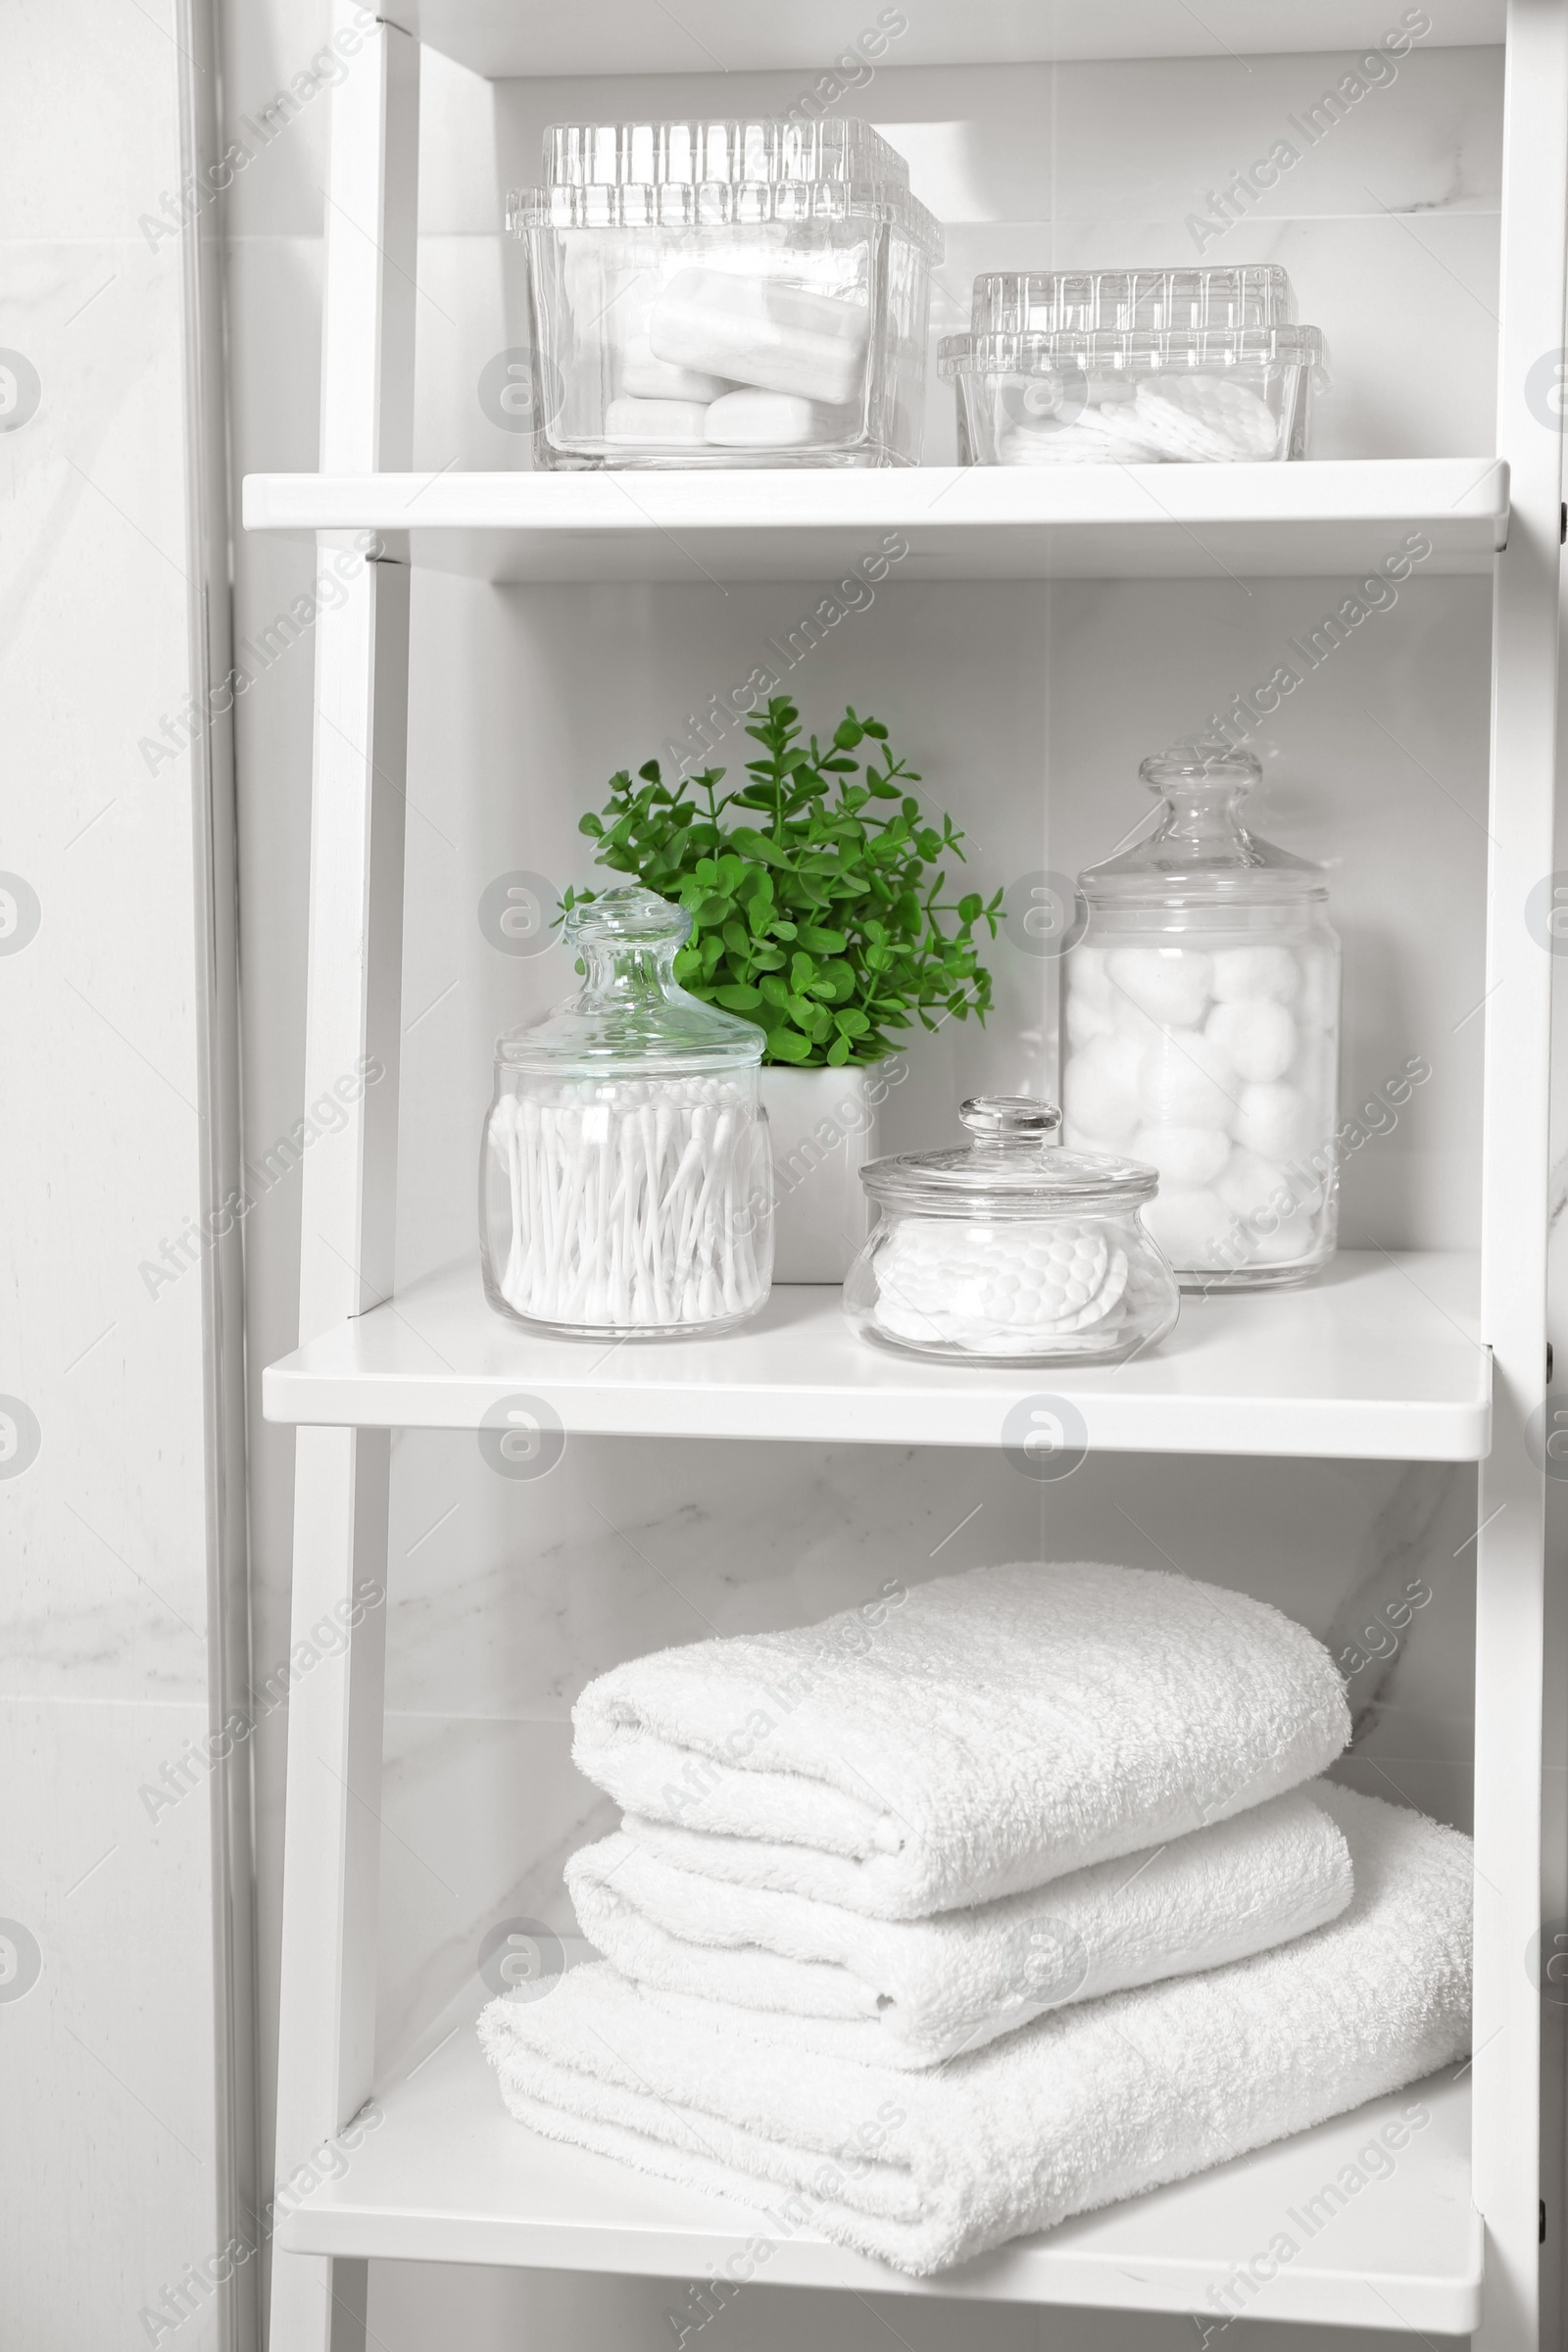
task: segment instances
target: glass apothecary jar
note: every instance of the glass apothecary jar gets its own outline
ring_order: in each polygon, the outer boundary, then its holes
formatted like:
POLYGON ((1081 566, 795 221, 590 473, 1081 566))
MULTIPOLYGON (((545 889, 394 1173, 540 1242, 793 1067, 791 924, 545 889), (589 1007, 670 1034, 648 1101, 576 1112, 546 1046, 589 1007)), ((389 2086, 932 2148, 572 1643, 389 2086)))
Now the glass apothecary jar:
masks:
POLYGON ((1050 1364, 1117 1363, 1163 1338, 1176 1322, 1179 1300, 1175 1278, 1142 1221, 1158 1185, 1154 1170, 1121 1157, 1075 1153, 1058 1147, 1059 1110, 1030 1097, 991 1097, 966 1100, 959 1114, 973 1141, 967 1147, 874 1160, 860 1172, 876 1220, 844 1285, 844 1310, 862 1337, 944 1359, 1050 1364))
POLYGON ((555 125, 545 132, 544 186, 510 196, 507 221, 528 247, 536 465, 549 469, 916 465, 922 446, 930 268, 943 257, 942 229, 909 193, 906 161, 865 122, 759 120, 555 125))
POLYGON ((718 1332, 754 1314, 769 1294, 772 1256, 772 1173, 759 1082, 763 1031, 691 996, 673 981, 673 961, 692 925, 686 912, 640 886, 627 886, 571 907, 564 929, 586 974, 579 995, 497 1042, 494 1094, 481 1147, 480 1236, 485 1293, 496 1311, 574 1335, 631 1337, 718 1332))
POLYGON ((1161 1187, 1147 1221, 1187 1289, 1241 1288, 1295 1284, 1320 1271, 1335 1250, 1340 947, 1327 915, 1323 869, 1247 833, 1240 806, 1262 772, 1245 753, 1219 760, 1166 756, 1145 760, 1139 773, 1164 804, 1154 829, 1126 853, 1081 874, 1088 927, 1066 960, 1062 1092, 1066 1140, 1078 1151, 1123 1152, 1157 1168, 1161 1187))

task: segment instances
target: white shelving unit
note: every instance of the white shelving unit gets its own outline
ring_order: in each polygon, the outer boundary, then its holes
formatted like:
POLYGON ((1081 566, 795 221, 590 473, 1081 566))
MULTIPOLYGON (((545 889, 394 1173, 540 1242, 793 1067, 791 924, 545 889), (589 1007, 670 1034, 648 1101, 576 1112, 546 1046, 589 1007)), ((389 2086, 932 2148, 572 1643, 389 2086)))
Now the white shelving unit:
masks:
MULTIPOLYGON (((470 1268, 393 1293, 410 565, 419 563, 506 581, 818 578, 888 531, 907 542, 902 578, 942 579, 1339 574, 1386 552, 1394 525, 1430 536, 1434 570, 1494 570, 1494 717, 1481 1259, 1350 1255, 1322 1287, 1267 1298, 1191 1302, 1172 1346, 1120 1371, 1054 1379, 1101 1449, 1479 1461, 1481 1488, 1476 1655, 1477 2018, 1473 2081, 1429 2086, 1432 2123, 1378 2196, 1265 2287, 1248 2315, 1482 2337, 1487 2352, 1538 2352, 1543 2286, 1541 2012, 1526 1957, 1540 1922, 1544 1494, 1527 1425, 1544 1397, 1548 965, 1521 920, 1526 894, 1553 865, 1562 442, 1529 414, 1526 372, 1564 342, 1565 212, 1568 208, 1568 0, 1509 0, 1498 454, 1437 462, 1001 473, 420 476, 410 471, 419 35, 485 74, 682 72, 701 66, 811 66, 843 37, 828 1, 688 0, 680 16, 618 0, 560 13, 514 0, 422 0, 407 31, 378 23, 330 101, 320 473, 249 482, 250 528, 383 536, 341 607, 318 615, 306 1101, 370 1054, 388 1072, 303 1168, 300 1349, 267 1374, 267 1412, 297 1427, 293 1615, 298 1636, 386 1568, 390 1428, 476 1428, 519 1394, 544 1400, 568 1431, 995 1446, 1029 1382, 1002 1371, 954 1375, 852 1343, 822 1294, 781 1294, 759 1322, 723 1344, 593 1354, 514 1332, 487 1313, 470 1268)), ((272 2352, 363 2352, 368 2257, 700 2276, 752 2233, 743 2216, 530 2138, 506 2118, 467 2033, 457 2031, 400 2083, 376 2082, 373 2057, 384 1610, 291 1692, 279 2075, 279 2173, 377 2097, 384 2119, 347 2169, 282 2222, 273 2282, 272 2352)), ((1191 2312, 1335 2171, 1377 2120, 1365 2112, 916 2286, 804 2234, 777 2245, 773 2280, 1137 2311, 1191 2312)), ((1202 22, 1179 0, 934 2, 911 19, 905 62, 936 64, 1348 46, 1382 38, 1388 10, 1356 0, 1208 0, 1202 22)), ((1501 38, 1499 0, 1465 0, 1447 12, 1443 38, 1501 38)))

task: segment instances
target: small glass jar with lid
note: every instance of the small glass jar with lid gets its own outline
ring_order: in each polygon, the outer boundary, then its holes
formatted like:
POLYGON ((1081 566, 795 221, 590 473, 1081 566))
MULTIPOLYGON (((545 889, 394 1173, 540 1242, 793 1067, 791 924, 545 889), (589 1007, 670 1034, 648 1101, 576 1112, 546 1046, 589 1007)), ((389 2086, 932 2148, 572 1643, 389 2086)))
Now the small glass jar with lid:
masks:
POLYGON ((1163 804, 1154 829, 1128 851, 1079 875, 1089 921, 1065 967, 1062 1095, 1067 1142, 1078 1151, 1123 1152, 1157 1168, 1161 1187, 1147 1221, 1186 1287, 1200 1290, 1289 1285, 1318 1273, 1334 1252, 1337 1213, 1336 1146, 1341 949, 1327 918, 1324 869, 1248 833, 1240 806, 1262 772, 1248 753, 1207 760, 1181 752, 1145 760, 1139 773, 1163 804))
POLYGON ((581 992, 541 1018, 497 1040, 494 1094, 481 1147, 480 1236, 485 1293, 496 1311, 576 1336, 659 1337, 722 1331, 758 1311, 769 1294, 772 1256, 772 1172, 759 1080, 764 1032, 689 995, 673 979, 673 958, 692 929, 688 913, 640 886, 627 886, 572 906, 564 927, 586 974, 581 992))
POLYGON ((938 1358, 1042 1364, 1117 1363, 1165 1337, 1177 1319, 1179 1299, 1175 1278, 1142 1221, 1158 1184, 1154 1170, 1121 1157, 1077 1153, 1058 1148, 1059 1110, 1031 1097, 991 1097, 966 1100, 959 1115, 972 1140, 967 1147, 874 1160, 860 1174, 876 1214, 873 1229, 844 1283, 844 1310, 863 1337, 938 1358))

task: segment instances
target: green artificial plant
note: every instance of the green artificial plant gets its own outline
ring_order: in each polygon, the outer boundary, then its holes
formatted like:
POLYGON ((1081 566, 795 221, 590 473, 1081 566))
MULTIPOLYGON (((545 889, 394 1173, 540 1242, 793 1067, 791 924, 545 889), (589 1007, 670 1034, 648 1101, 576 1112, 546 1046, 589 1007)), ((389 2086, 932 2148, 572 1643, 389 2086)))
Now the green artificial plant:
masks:
MULTIPOLYGON (((995 939, 1002 894, 942 899, 947 873, 931 868, 948 853, 962 860, 961 835, 945 813, 939 827, 923 820, 919 802, 904 788, 921 779, 889 750, 887 727, 849 709, 827 746, 802 738, 799 710, 788 698, 775 696, 746 733, 762 748, 740 789, 720 795, 726 769, 717 766, 666 785, 657 761, 612 776, 604 814, 583 816, 579 829, 600 844, 596 860, 681 905, 692 915, 692 933, 675 961, 675 978, 693 995, 749 1018, 766 1030, 765 1063, 831 1066, 874 1062, 896 1050, 898 1031, 989 1010, 993 984, 973 945, 974 925, 984 921, 995 939)), ((567 889, 564 908, 596 895, 567 889)))

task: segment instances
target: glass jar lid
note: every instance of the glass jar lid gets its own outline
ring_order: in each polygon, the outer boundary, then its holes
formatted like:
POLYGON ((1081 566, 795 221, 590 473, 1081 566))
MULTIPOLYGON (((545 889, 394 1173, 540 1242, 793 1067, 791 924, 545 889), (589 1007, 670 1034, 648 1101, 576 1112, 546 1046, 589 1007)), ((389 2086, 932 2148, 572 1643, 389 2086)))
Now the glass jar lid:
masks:
POLYGON ((1152 1198, 1157 1190, 1157 1171, 1144 1162, 1063 1150, 1055 1140, 1062 1119, 1058 1107, 1029 1097, 994 1096, 968 1099, 960 1106, 959 1117, 973 1139, 968 1146, 876 1159, 861 1168, 861 1182, 871 1198, 892 1205, 951 1216, 984 1215, 1020 1219, 1054 1213, 1133 1205, 1152 1198))
POLYGON ((1287 270, 1277 263, 1249 265, 1097 270, 1040 270, 983 273, 973 281, 971 326, 974 333, 1265 327, 1295 324, 1295 298, 1287 270))
POLYGON ((1079 884, 1090 906, 1157 906, 1225 903, 1252 905, 1327 899, 1324 868, 1249 833, 1241 822, 1240 804, 1262 777, 1260 762, 1248 752, 1206 759, 1196 747, 1183 747, 1144 760, 1138 772, 1164 804, 1152 830, 1122 854, 1079 873, 1079 884))
POLYGON ((760 1063, 766 1036, 759 1026, 696 999, 674 981, 673 961, 692 929, 690 913, 640 885, 627 885, 575 904, 566 912, 563 935, 580 957, 585 974, 582 990, 539 1018, 500 1037, 495 1053, 498 1063, 561 1072, 569 1067, 609 1076, 612 1065, 635 1065, 635 1074, 660 1075, 760 1063))

